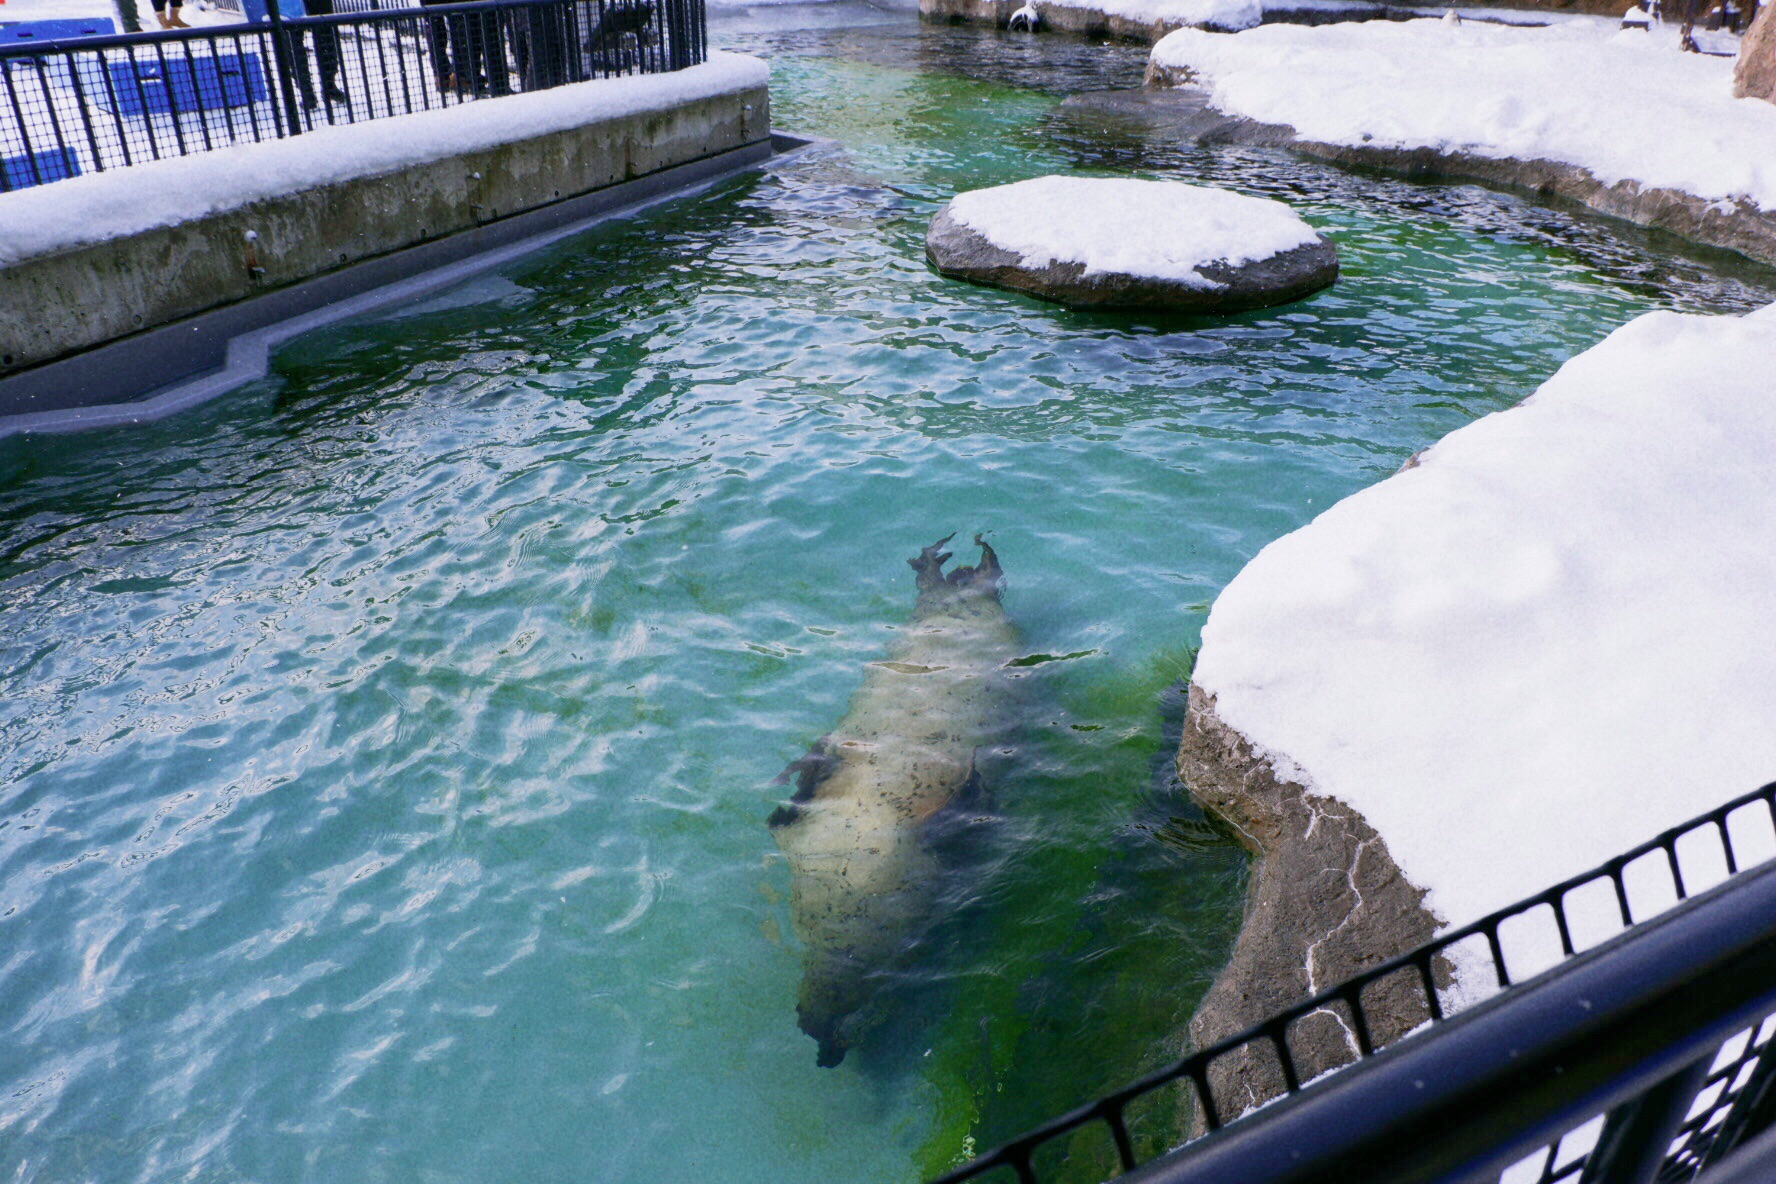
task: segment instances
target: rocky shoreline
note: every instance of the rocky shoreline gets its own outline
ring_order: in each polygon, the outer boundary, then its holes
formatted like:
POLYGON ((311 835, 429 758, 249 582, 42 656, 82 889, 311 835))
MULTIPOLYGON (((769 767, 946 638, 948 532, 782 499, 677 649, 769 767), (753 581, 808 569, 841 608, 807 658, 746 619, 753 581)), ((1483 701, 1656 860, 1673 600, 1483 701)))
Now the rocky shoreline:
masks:
MULTIPOLYGON (((1439 922, 1423 905, 1424 892, 1407 881, 1390 855, 1385 840, 1355 810, 1278 776, 1271 763, 1217 716, 1214 697, 1192 685, 1177 762, 1179 774, 1198 804, 1231 829, 1254 858, 1244 922, 1229 962, 1208 991, 1189 1026, 1194 1046, 1203 1049, 1359 972, 1432 939, 1439 922)), ((1297 1023, 1290 1033, 1290 1050, 1303 1081, 1355 1059, 1356 1048, 1349 1015, 1327 1008, 1297 1023)), ((1365 1015, 1378 1046, 1398 1039, 1430 1018, 1417 976, 1385 977, 1363 993, 1365 1015)), ((1275 1059, 1248 1048, 1215 1062, 1210 1084, 1225 1110, 1230 1098, 1244 1111, 1283 1093, 1283 1080, 1275 1059)))
POLYGON ((1168 133, 1202 142, 1276 146, 1342 166, 1374 169, 1419 180, 1465 180, 1576 202, 1591 209, 1708 246, 1731 250, 1766 264, 1776 265, 1776 213, 1764 211, 1744 200, 1708 200, 1675 189, 1644 187, 1630 180, 1607 185, 1581 167, 1545 160, 1517 160, 1422 148, 1336 145, 1298 138, 1292 127, 1257 122, 1216 110, 1188 76, 1163 66, 1149 65, 1148 90, 1073 96, 1065 106, 1134 113, 1162 121, 1168 133))
MULTIPOLYGON (((1087 6, 1033 0, 1045 30, 1153 44, 1185 23, 1161 18, 1146 19, 1087 6)), ((1283 0, 1264 5, 1262 23, 1316 25, 1353 21, 1418 19, 1441 10, 1354 1, 1334 7, 1321 3, 1290 4, 1283 0)), ((968 24, 1004 28, 1027 0, 920 0, 919 9, 923 19, 955 24, 968 24)), ((1619 16, 1630 6, 1629 0, 1527 0, 1506 4, 1482 3, 1463 3, 1462 8, 1497 8, 1502 10, 1619 16)), ((1194 26, 1216 32, 1235 32, 1210 20, 1194 26)))

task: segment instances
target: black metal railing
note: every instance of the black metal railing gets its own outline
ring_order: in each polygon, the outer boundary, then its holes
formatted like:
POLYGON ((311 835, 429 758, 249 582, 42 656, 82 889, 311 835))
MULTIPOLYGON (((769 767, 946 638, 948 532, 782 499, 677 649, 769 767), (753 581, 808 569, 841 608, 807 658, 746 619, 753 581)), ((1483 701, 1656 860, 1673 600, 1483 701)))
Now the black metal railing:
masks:
POLYGON ((490 0, 287 18, 268 0, 268 20, 162 33, 98 36, 0 48, 0 192, 235 145, 289 137, 322 128, 432 110, 479 99, 628 74, 670 72, 699 63, 708 57, 704 0, 490 0))
POLYGON ((939 1183, 1031 1184, 1068 1175, 1066 1149, 1094 1136, 1113 1149, 1114 1175, 1145 1184, 1303 1184, 1509 1181, 1513 1184, 1672 1184, 1679 1181, 1776 1180, 1776 1087, 1776 865, 1776 783, 1681 825, 1592 870, 1399 956, 1091 1104, 1079 1108, 942 1176, 939 1183), (1192 1136, 1177 1149, 1142 1149, 1131 1135, 1130 1111, 1159 1101, 1192 1136), (1349 1046, 1328 1066, 1322 1041, 1311 1052, 1297 1047, 1304 1021, 1329 1013, 1343 1022, 1349 1046), (1419 1023, 1398 1022, 1402 990, 1416 996, 1419 1023), (1377 1022, 1370 1008, 1384 998, 1391 1017, 1377 1022))

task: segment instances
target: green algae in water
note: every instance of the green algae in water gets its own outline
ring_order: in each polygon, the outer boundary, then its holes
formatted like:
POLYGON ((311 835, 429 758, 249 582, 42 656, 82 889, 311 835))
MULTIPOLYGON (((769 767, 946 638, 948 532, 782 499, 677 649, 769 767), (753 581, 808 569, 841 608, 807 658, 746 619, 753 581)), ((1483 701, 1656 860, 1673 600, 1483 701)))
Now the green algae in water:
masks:
MULTIPOLYGON (((273 380, 143 433, 0 442, 0 1019, 0 1176, 24 1179, 913 1180, 1163 1062, 1238 925, 1242 861, 1225 847, 1183 852, 1156 836, 1190 807, 1166 779, 1162 711, 1217 590, 1260 548, 1462 423, 1520 399, 1560 362, 1647 307, 1737 309, 1770 291, 1506 198, 1359 179, 1275 154, 1201 151, 1081 132, 1027 76, 1107 78, 1136 59, 1047 38, 1015 43, 914 24, 835 39, 748 34, 775 55, 779 123, 852 142, 610 225, 403 315, 310 336, 280 354, 273 380), (1024 643, 1032 697, 1017 775, 996 787, 1001 822, 899 987, 905 1006, 838 1071, 821 1071, 794 1020, 798 954, 787 934, 787 877, 766 830, 775 774, 828 728, 913 602, 905 556, 950 530, 995 529, 1024 643), (1337 237, 1349 268, 1338 287, 1292 307, 1210 322, 1083 316, 932 276, 920 256, 925 220, 954 190, 1058 169, 1197 178, 1291 200, 1337 237)), ((1146 1112, 1141 1137, 1161 1141, 1177 1114, 1146 1112)), ((1105 1147, 1080 1143, 1072 1168, 1085 1174, 1105 1147)))

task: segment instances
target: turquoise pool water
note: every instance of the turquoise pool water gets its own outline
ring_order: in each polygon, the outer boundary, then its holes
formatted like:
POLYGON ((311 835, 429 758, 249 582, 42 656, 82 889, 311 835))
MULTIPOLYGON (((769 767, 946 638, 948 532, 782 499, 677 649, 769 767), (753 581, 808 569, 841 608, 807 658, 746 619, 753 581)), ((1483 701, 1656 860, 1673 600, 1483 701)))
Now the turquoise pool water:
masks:
POLYGON ((840 141, 749 179, 603 228, 420 307, 302 339, 248 392, 147 431, 0 443, 0 1173, 5 1181, 909 1181, 1161 1061, 1232 939, 1244 880, 1236 852, 1155 837, 1190 808, 1163 774, 1168 701, 1214 594, 1257 549, 1458 425, 1518 400, 1564 359, 1648 307, 1735 310, 1776 298, 1768 274, 1680 256, 1641 235, 1481 191, 1352 177, 1269 153, 1200 150, 1057 106, 1061 94, 1138 80, 1140 49, 919 27, 910 18, 830 8, 726 17, 717 40, 773 56, 778 124, 840 141), (765 827, 777 772, 830 726, 912 602, 907 557, 939 535, 992 529, 1029 657, 1022 718, 1016 769, 993 788, 1002 823, 944 888, 947 912, 891 988, 895 1015, 837 1070, 819 1070, 792 1011, 800 961, 787 927, 787 875, 765 827), (1338 241, 1347 269, 1338 287, 1295 306, 1218 321, 1081 315, 935 278, 920 257, 925 220, 956 189, 1060 169, 1203 178, 1291 200, 1338 241))

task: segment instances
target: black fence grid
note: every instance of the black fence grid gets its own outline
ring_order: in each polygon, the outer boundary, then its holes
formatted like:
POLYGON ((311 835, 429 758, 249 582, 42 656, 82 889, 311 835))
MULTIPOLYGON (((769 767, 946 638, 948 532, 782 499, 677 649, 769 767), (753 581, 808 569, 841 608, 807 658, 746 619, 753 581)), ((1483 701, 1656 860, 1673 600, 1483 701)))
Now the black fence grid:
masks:
MULTIPOLYGON (((1716 888, 1729 892, 1745 870, 1776 856, 1776 783, 1722 805, 1603 864, 1351 978, 1241 1033, 1191 1054, 1115 1093, 1069 1112, 941 1176, 933 1184, 1026 1184, 1081 1179, 1084 1164, 1103 1163, 1102 1180, 1141 1168, 1146 1182, 1159 1159, 1183 1163, 1196 1139, 1272 1118, 1271 1103, 1310 1093, 1324 1080, 1422 1032, 1432 1041, 1443 1022, 1507 991, 1618 939, 1626 940, 1653 919, 1716 888), (1330 1017, 1343 1027, 1344 1048, 1303 1037, 1330 1017)), ((1506 1171, 1487 1176, 1511 1184, 1605 1184, 1620 1180, 1666 1184, 1696 1180, 1745 1141, 1776 1126, 1776 1015, 1763 1006, 1728 1039, 1627 1106, 1596 1115, 1531 1148, 1506 1171), (1620 1167, 1632 1155, 1643 1161, 1630 1173, 1620 1167)), ((1762 940, 1776 945, 1776 915, 1771 915, 1762 940)))
POLYGON ((27 188, 77 176, 211 150, 601 78, 675 71, 707 60, 705 0, 479 0, 295 18, 158 33, 90 37, 0 48, 0 191, 27 188))

